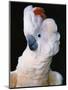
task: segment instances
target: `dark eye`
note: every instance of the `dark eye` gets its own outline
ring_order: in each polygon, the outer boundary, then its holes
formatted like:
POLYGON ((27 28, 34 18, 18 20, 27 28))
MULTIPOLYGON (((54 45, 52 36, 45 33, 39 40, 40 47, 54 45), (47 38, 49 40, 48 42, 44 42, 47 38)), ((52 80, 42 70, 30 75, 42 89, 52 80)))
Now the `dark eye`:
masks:
POLYGON ((38 34, 39 39, 41 36, 41 34, 38 34))

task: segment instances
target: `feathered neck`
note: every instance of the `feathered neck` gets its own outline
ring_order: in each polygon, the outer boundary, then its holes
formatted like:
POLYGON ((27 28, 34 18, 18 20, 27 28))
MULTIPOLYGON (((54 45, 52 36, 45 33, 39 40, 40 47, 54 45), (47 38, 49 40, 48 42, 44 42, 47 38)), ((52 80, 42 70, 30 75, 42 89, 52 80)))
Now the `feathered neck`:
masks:
POLYGON ((32 70, 34 67, 35 69, 42 69, 43 68, 45 70, 45 68, 47 68, 47 72, 49 70, 51 62, 52 61, 51 59, 52 59, 52 57, 48 57, 47 59, 46 57, 42 57, 42 55, 39 55, 39 53, 36 53, 36 54, 35 53, 29 50, 29 47, 26 48, 26 49, 21 57, 20 56, 18 61, 18 66, 17 67, 18 69, 22 69, 22 71, 26 71, 27 70, 28 71, 28 70, 32 70), (44 68, 43 67, 44 67, 44 68))
MULTIPOLYGON (((46 85, 44 84, 48 85, 48 77, 50 69, 51 60, 52 58, 51 57, 46 59, 45 57, 44 59, 40 56, 35 55, 35 53, 33 53, 30 51, 29 50, 27 47, 26 49, 21 57, 19 58, 17 68, 16 70, 18 74, 18 81, 20 77, 23 77, 23 75, 29 79, 25 81, 24 84, 26 86, 33 86, 46 85)), ((21 82, 23 83, 22 80, 21 82)))

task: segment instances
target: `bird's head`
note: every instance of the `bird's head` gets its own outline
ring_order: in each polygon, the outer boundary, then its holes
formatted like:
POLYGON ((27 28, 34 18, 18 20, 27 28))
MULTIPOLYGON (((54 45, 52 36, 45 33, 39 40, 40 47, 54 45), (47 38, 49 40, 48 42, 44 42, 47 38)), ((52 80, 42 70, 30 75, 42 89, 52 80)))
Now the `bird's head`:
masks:
POLYGON ((39 7, 32 8, 34 7, 31 6, 27 6, 24 10, 24 33, 27 41, 27 45, 28 45, 30 50, 34 52, 40 52, 38 53, 48 56, 46 57, 51 56, 52 56, 56 54, 59 50, 59 43, 60 35, 57 31, 57 25, 53 19, 51 18, 47 18, 45 14, 43 9, 39 7))

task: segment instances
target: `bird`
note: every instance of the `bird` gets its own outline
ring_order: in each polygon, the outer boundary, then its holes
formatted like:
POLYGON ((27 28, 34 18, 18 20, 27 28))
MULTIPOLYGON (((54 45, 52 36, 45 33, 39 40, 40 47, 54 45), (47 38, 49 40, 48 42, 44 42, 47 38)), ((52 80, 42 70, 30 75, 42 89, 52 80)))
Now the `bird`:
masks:
POLYGON ((32 5, 26 6, 24 9, 23 24, 24 22, 24 34, 26 38, 27 42, 27 44, 26 48, 23 53, 18 59, 18 64, 16 68, 17 69, 11 72, 10 73, 10 88, 23 87, 41 86, 60 85, 61 85, 63 80, 63 79, 62 75, 58 72, 57 71, 53 71, 50 66, 52 61, 52 57, 58 53, 59 52, 60 38, 60 33, 58 31, 58 27, 54 19, 52 18, 48 18, 46 14, 45 15, 45 10, 43 8, 39 7, 34 7, 32 5))

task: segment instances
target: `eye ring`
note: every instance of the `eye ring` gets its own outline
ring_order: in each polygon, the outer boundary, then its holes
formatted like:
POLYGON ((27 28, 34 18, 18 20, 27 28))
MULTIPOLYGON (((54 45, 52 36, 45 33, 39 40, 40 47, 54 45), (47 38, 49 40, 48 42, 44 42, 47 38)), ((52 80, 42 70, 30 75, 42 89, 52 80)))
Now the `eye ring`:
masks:
POLYGON ((41 36, 41 34, 38 34, 39 39, 41 36))

